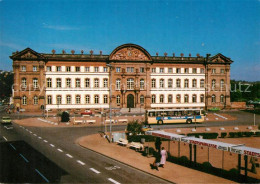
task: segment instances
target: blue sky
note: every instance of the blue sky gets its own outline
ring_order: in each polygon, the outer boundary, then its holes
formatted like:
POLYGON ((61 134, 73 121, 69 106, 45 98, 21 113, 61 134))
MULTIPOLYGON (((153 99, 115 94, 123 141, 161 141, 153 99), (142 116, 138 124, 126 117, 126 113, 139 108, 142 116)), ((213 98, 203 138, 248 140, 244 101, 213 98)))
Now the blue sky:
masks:
POLYGON ((12 70, 12 62, 9 58, 12 52, 29 47, 38 52, 45 53, 50 53, 53 48, 60 54, 63 48, 69 53, 73 49, 78 53, 83 49, 87 54, 92 49, 97 54, 101 49, 104 54, 110 54, 117 46, 127 43, 132 43, 140 45, 148 51, 153 57, 157 51, 161 56, 165 51, 171 56, 173 52, 177 55, 183 53, 187 56, 191 53, 193 57, 198 53, 204 57, 208 52, 213 55, 220 53, 231 58, 234 62, 231 68, 231 79, 253 81, 260 80, 260 0, 225 0, 221 1, 199 0, 150 0, 95 0, 91 1, 83 0, 0 0, 0 69, 7 70, 12 70))

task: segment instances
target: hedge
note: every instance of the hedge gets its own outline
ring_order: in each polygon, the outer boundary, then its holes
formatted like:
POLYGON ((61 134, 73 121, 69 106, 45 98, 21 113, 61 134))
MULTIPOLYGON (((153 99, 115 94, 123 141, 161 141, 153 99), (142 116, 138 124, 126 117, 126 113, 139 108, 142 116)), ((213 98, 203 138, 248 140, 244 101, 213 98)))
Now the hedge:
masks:
POLYGON ((242 137, 246 136, 247 137, 253 136, 255 134, 252 132, 229 132, 229 136, 232 138, 238 137, 242 137))
POLYGON ((141 142, 141 139, 144 138, 145 140, 145 142, 154 142, 156 137, 149 135, 131 135, 133 136, 128 136, 127 138, 129 142, 141 142))
POLYGON ((201 136, 203 136, 203 139, 216 139, 218 137, 218 133, 188 133, 187 136, 196 136, 194 137, 199 138, 201 136))
POLYGON ((221 132, 221 138, 223 138, 227 136, 227 133, 225 132, 221 132))

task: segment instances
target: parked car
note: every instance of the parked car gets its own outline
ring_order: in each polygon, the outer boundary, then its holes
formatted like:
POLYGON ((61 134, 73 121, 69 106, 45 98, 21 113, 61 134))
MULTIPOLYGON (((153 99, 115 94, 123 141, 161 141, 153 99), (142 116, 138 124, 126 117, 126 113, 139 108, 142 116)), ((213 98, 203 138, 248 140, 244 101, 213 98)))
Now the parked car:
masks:
POLYGON ((81 115, 92 115, 92 111, 88 110, 84 111, 86 112, 81 112, 81 115))
POLYGON ((11 124, 11 122, 12 122, 10 117, 8 116, 3 116, 1 122, 1 124, 11 124))

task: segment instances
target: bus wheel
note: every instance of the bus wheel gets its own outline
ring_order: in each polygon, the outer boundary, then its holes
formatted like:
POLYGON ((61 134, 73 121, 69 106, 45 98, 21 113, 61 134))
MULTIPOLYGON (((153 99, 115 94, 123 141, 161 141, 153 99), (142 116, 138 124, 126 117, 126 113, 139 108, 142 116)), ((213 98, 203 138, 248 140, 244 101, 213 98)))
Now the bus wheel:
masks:
POLYGON ((163 124, 163 121, 162 120, 158 120, 157 123, 158 124, 163 124))
POLYGON ((187 124, 191 124, 192 122, 192 120, 191 119, 187 119, 186 122, 187 124))

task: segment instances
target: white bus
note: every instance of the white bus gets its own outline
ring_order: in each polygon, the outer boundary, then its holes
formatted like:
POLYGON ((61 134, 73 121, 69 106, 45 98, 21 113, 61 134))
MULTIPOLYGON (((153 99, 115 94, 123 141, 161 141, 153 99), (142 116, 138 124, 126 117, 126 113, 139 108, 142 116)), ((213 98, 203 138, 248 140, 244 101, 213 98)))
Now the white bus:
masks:
POLYGON ((204 122, 204 120, 205 116, 202 114, 202 110, 198 109, 159 109, 157 110, 147 110, 146 112, 146 116, 147 124, 158 124, 177 123, 185 123, 200 122, 204 122))

